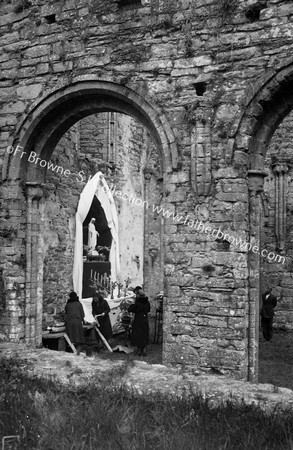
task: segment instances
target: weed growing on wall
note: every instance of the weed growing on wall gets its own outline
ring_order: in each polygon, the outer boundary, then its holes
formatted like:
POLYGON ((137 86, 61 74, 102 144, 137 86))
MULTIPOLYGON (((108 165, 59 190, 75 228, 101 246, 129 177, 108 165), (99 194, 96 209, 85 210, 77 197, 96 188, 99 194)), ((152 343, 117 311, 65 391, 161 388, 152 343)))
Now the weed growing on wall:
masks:
POLYGON ((28 9, 33 6, 31 1, 26 0, 19 0, 16 4, 13 10, 15 14, 20 13, 28 9))
POLYGON ((148 46, 144 45, 138 45, 136 46, 132 44, 128 43, 127 42, 124 46, 118 49, 115 55, 113 55, 113 61, 118 64, 123 63, 133 63, 138 64, 141 62, 146 60, 149 53, 149 49, 148 46))
POLYGON ((5 283, 3 275, 3 268, 0 268, 0 310, 4 310, 6 306, 6 298, 5 283))
POLYGON ((200 102, 196 101, 191 104, 185 105, 184 108, 185 109, 183 117, 183 121, 187 122, 189 125, 190 126, 192 127, 197 124, 196 123, 197 119, 197 115, 196 110, 199 105, 199 103, 200 102))
POLYGON ((1 237, 10 241, 13 241, 15 238, 17 234, 17 231, 12 227, 8 227, 10 228, 3 228, 0 232, 0 237, 1 237))
POLYGON ((100 17, 107 14, 112 14, 117 12, 118 8, 117 1, 113 0, 92 0, 89 10, 91 14, 95 14, 98 17, 100 17))
POLYGON ((189 58, 194 56, 194 52, 192 40, 192 36, 191 32, 192 30, 191 23, 190 21, 186 21, 184 25, 182 26, 182 30, 184 34, 184 38, 185 56, 187 58, 189 58))
POLYGON ((233 21, 232 20, 238 5, 238 0, 219 0, 219 13, 221 21, 222 26, 229 22, 233 21))

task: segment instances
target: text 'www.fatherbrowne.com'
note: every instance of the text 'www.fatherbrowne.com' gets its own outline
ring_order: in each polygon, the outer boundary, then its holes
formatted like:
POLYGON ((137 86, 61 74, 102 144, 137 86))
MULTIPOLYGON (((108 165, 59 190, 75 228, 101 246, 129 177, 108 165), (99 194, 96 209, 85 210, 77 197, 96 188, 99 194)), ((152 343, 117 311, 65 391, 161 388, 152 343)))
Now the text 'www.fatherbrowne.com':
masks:
MULTIPOLYGON (((285 257, 268 251, 267 249, 260 249, 259 246, 241 239, 223 231, 219 228, 213 228, 200 220, 193 220, 189 214, 184 215, 180 215, 161 206, 153 204, 151 208, 153 212, 164 217, 172 220, 178 224, 185 225, 196 230, 196 231, 210 235, 216 239, 220 239, 240 248, 240 250, 246 252, 251 251, 254 253, 258 254, 272 262, 273 261, 284 264, 285 262, 285 257)), ((116 189, 116 186, 112 185, 108 189, 114 197, 128 202, 136 206, 142 207, 146 209, 151 209, 149 204, 145 199, 144 201, 133 193, 131 194, 116 189)), ((197 205, 194 210, 197 211, 199 205, 197 205)))

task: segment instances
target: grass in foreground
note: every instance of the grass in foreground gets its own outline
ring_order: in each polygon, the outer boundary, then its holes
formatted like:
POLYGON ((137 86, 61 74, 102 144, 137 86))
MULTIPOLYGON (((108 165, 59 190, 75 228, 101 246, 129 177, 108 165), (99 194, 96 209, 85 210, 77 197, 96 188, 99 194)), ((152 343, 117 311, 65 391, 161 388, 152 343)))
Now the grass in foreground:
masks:
POLYGON ((213 409, 208 406, 207 402, 198 396, 183 400, 155 395, 151 398, 138 397, 122 388, 91 385, 85 388, 68 389, 53 382, 28 378, 16 361, 2 359, 0 371, 0 437, 7 435, 20 435, 20 449, 61 450, 97 449, 114 450, 168 449, 181 450, 260 449, 281 450, 293 449, 293 414, 277 411, 269 416, 257 408, 245 406, 237 407, 230 405, 213 409))

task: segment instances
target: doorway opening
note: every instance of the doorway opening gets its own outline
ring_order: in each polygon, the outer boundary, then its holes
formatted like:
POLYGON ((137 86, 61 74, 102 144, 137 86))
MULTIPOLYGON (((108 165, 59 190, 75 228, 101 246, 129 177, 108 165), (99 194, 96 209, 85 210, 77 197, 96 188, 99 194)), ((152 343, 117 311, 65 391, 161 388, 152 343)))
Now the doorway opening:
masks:
MULTIPOLYGON (((20 325, 18 333, 20 338, 25 337, 26 342, 35 345, 40 345, 42 337, 43 298, 48 298, 54 305, 65 301, 64 297, 71 289, 72 278, 73 248, 75 225, 74 217, 80 193, 90 177, 97 172, 97 168, 102 171, 109 185, 113 184, 127 188, 134 187, 135 179, 140 180, 140 190, 135 191, 136 197, 134 203, 116 195, 118 213, 123 218, 139 218, 144 228, 138 233, 134 225, 127 221, 127 226, 121 227, 121 244, 129 246, 128 253, 120 251, 121 258, 126 258, 133 250, 129 245, 142 235, 139 247, 133 258, 128 258, 130 265, 125 264, 125 272, 130 271, 133 278, 138 274, 130 268, 135 266, 143 280, 143 287, 151 298, 164 284, 163 258, 164 254, 164 223, 150 207, 144 211, 139 201, 146 199, 150 205, 160 203, 164 197, 165 181, 167 174, 177 167, 178 158, 174 137, 166 119, 138 94, 131 90, 113 83, 93 81, 81 81, 59 90, 45 98, 40 104, 33 109, 19 129, 13 145, 19 144, 23 151, 24 158, 10 154, 7 164, 7 180, 20 185, 19 194, 23 196, 24 213, 27 217, 26 226, 26 244, 23 248, 26 264, 24 268, 25 276, 25 292, 23 321, 20 325), (113 159, 115 152, 115 144, 112 140, 115 114, 124 116, 149 136, 154 152, 143 153, 143 149, 139 147, 127 158, 123 152, 130 151, 127 145, 122 145, 121 161, 113 159), (80 152, 80 130, 73 129, 78 122, 91 116, 103 116, 107 123, 106 143, 101 144, 101 153, 97 152, 98 163, 90 152, 90 146, 88 141, 86 153, 80 152), (136 162, 136 177, 131 178, 130 170, 124 165, 127 159, 132 163, 134 171, 136 162), (66 146, 62 149, 60 145, 62 139, 69 140, 73 145, 74 154, 66 146), (141 214, 128 213, 131 208, 140 208, 141 214), (60 282, 63 286, 63 291, 59 290, 60 282), (151 281, 153 273, 156 281, 151 281)), ((87 137, 93 138, 93 131, 87 133, 87 137)), ((125 137, 125 133, 121 133, 121 143, 125 137)), ((121 224, 125 225, 125 220, 121 220, 121 224)))
MULTIPOLYGON (((260 332, 259 347, 259 382, 270 383, 283 387, 293 389, 291 370, 293 362, 292 350, 293 342, 293 279, 292 275, 293 261, 293 187, 292 179, 293 159, 292 139, 293 135, 293 112, 290 112, 276 129, 268 147, 265 158, 265 169, 266 175, 262 199, 263 207, 262 234, 262 246, 266 251, 267 257, 261 259, 261 294, 265 292, 267 288, 272 288, 272 294, 277 300, 277 305, 274 309, 273 330, 269 336, 260 332)), ((260 297, 262 307, 262 294, 260 297)))
MULTIPOLYGON (((154 215, 152 205, 158 203, 162 194, 162 177, 160 165, 160 157, 154 141, 144 126, 131 117, 120 113, 104 112, 87 116, 74 124, 63 136, 57 144, 50 160, 54 167, 58 166, 66 168, 72 176, 67 178, 55 171, 47 170, 45 187, 46 193, 43 209, 44 269, 43 290, 43 329, 59 315, 64 311, 66 297, 72 289, 72 272, 74 249, 74 227, 77 204, 84 187, 100 171, 107 183, 114 201, 118 217, 118 234, 120 269, 119 280, 113 279, 113 266, 111 269, 110 251, 113 240, 104 208, 98 197, 94 195, 88 212, 82 224, 83 233, 83 259, 82 300, 92 297, 92 282, 94 277, 105 286, 105 293, 111 280, 119 283, 119 299, 138 284, 144 288, 153 305, 150 317, 155 317, 155 306, 154 299, 163 289, 163 281, 161 269, 162 236, 160 220, 154 215), (98 234, 93 249, 89 249, 89 226, 94 222, 94 229, 98 234), (155 259, 153 253, 156 249, 155 259)), ((123 330, 120 322, 121 311, 112 302, 109 294, 111 310, 110 315, 113 331, 115 335, 123 330)), ((157 362, 161 362, 161 345, 159 353, 156 347, 157 362)), ((154 324, 150 333, 151 343, 154 339, 154 324)), ((123 335, 121 344, 125 341, 123 335)))
MULTIPOLYGON (((256 245, 259 251, 249 251, 247 255, 248 270, 247 337, 247 380, 253 382, 259 382, 264 380, 262 376, 263 369, 259 370, 262 365, 262 358, 259 354, 262 333, 260 323, 260 312, 262 305, 262 294, 267 284, 271 284, 274 289, 274 294, 285 293, 286 289, 285 284, 288 278, 285 274, 290 272, 291 251, 288 246, 284 247, 284 235, 288 241, 290 233, 290 225, 288 225, 288 216, 290 216, 290 199, 288 203, 288 190, 290 183, 291 163, 289 171, 284 177, 284 167, 291 158, 291 151, 287 152, 290 140, 291 126, 291 112, 293 108, 293 68, 291 60, 282 61, 271 71, 266 71, 256 84, 253 90, 249 88, 246 93, 243 113, 237 125, 237 133, 233 156, 234 165, 247 180, 249 198, 248 207, 248 236, 251 246, 256 245), (284 229, 285 219, 287 224, 284 229)), ((275 325, 280 323, 281 313, 277 311, 285 307, 280 300, 276 310, 275 325)))

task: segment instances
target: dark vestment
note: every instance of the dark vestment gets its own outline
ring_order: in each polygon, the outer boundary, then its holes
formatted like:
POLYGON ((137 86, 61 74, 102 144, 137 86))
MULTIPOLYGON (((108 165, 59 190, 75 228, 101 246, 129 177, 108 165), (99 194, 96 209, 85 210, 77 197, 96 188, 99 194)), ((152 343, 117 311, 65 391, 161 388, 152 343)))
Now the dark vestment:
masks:
POLYGON ((272 339, 273 333, 273 325, 274 309, 277 304, 277 300, 276 297, 271 294, 266 298, 267 294, 262 294, 262 307, 260 312, 261 318, 261 322, 263 334, 263 337, 268 341, 272 339))
POLYGON ((149 327, 148 316, 147 314, 150 310, 150 304, 147 297, 141 297, 136 299, 135 304, 129 306, 128 309, 129 312, 134 313, 134 319, 132 323, 131 344, 138 347, 146 347, 149 343, 149 327))
POLYGON ((65 306, 66 320, 66 331, 72 343, 77 344, 81 344, 85 342, 83 329, 84 311, 82 305, 79 301, 71 301, 69 300, 65 306))
POLYGON ((106 313, 106 315, 105 316, 101 316, 97 318, 100 325, 99 329, 102 334, 105 338, 107 340, 112 337, 113 333, 112 332, 112 328, 110 319, 109 315, 110 309, 108 302, 104 299, 103 299, 98 302, 97 303, 94 299, 92 302, 92 312, 93 316, 95 316, 99 314, 106 313))

